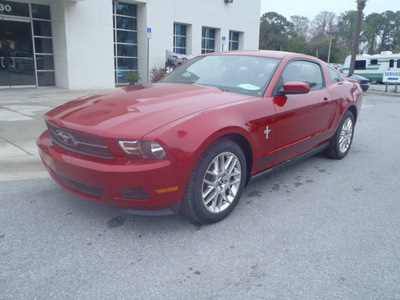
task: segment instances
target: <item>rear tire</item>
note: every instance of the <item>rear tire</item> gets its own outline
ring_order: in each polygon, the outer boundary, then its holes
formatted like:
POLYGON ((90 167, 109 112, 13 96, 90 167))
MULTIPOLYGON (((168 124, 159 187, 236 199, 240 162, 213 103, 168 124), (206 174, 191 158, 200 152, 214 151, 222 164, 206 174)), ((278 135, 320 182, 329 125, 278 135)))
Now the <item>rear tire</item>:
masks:
POLYGON ((346 156, 350 149, 354 133, 354 116, 350 111, 346 111, 339 125, 337 130, 328 147, 326 151, 326 155, 331 158, 336 159, 341 159, 346 156))
POLYGON ((199 223, 211 224, 220 221, 229 215, 238 203, 245 185, 247 169, 246 168, 246 160, 240 147, 235 143, 229 139, 224 138, 216 141, 207 148, 201 155, 194 167, 188 181, 185 193, 184 199, 181 206, 181 212, 188 217, 199 223))

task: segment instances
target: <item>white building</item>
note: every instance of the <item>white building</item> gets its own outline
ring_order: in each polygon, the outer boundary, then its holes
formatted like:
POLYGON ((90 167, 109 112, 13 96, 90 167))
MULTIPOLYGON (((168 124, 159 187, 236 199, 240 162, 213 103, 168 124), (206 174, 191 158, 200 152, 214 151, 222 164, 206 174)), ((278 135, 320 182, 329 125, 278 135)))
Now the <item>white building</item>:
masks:
POLYGON ((54 86, 71 89, 92 88, 108 88, 127 81, 121 74, 128 71, 137 71, 145 84, 149 80, 149 69, 164 67, 166 50, 192 55, 196 55, 207 52, 234 50, 258 50, 260 9, 261 0, 146 0, 140 1, 126 0, 122 1, 102 0, 58 0, 0 1, 0 88, 54 86))

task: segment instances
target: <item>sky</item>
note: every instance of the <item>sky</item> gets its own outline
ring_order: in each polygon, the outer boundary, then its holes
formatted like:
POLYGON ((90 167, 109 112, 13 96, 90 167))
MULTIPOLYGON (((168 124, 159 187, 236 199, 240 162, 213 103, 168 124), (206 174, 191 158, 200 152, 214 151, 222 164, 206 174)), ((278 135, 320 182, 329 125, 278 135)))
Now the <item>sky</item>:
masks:
MULTIPOLYGON (((269 0, 261 0, 261 15, 266 12, 273 11, 284 16, 289 20, 291 15, 299 15, 307 17, 312 21, 313 19, 319 12, 324 11, 334 12, 338 16, 343 12, 350 10, 357 10, 356 0, 285 0, 281 1, 269 0)), ((364 10, 364 14, 367 15, 373 12, 380 13, 387 10, 398 11, 400 10, 400 0, 367 0, 367 4, 364 10)))

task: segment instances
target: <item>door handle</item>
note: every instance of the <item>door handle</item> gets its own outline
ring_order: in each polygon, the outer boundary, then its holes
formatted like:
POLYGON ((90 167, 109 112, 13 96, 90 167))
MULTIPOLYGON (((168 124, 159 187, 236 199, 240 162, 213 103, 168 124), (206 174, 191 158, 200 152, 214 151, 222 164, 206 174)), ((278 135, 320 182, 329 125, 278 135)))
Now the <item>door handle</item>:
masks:
POLYGON ((1 66, 4 68, 5 68, 4 61, 4 57, 2 57, 0 58, 1 62, 1 66))

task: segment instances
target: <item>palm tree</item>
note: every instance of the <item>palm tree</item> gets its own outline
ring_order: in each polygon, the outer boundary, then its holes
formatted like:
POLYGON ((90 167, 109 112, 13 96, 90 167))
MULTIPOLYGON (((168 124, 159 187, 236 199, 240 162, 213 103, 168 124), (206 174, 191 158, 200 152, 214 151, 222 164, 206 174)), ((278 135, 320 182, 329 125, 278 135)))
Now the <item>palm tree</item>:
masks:
POLYGON ((357 0, 357 16, 356 29, 354 33, 353 44, 352 46, 351 59, 349 74, 348 73, 349 76, 353 74, 354 73, 356 57, 358 51, 359 43, 359 38, 363 16, 363 9, 365 8, 367 0, 357 0))

